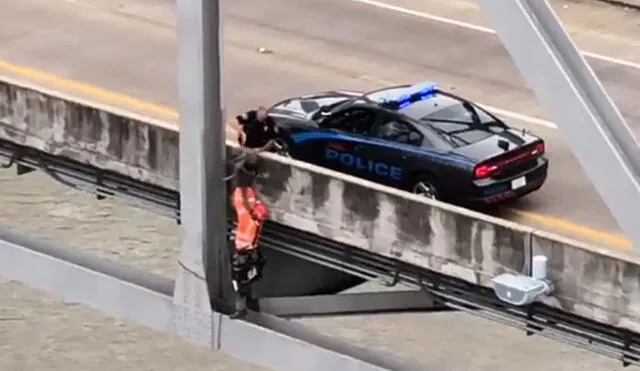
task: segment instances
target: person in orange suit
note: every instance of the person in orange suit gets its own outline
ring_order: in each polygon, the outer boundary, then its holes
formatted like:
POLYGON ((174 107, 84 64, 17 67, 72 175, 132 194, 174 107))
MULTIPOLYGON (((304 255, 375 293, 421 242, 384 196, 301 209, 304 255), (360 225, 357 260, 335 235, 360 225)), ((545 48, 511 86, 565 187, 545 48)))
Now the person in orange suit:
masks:
POLYGON ((233 198, 233 204, 237 217, 237 226, 234 244, 237 253, 246 253, 257 248, 257 240, 260 234, 263 222, 268 219, 269 214, 269 210, 265 204, 256 197, 256 193, 252 187, 238 187, 234 189, 233 198))
POLYGON ((232 277, 234 288, 237 294, 235 317, 241 317, 247 314, 247 299, 250 295, 251 284, 261 278, 262 269, 264 265, 264 261, 258 247, 258 241, 264 222, 269 218, 269 208, 257 196, 253 187, 246 184, 241 184, 233 190, 232 203, 236 213, 237 224, 232 242, 234 249, 232 256, 232 277))

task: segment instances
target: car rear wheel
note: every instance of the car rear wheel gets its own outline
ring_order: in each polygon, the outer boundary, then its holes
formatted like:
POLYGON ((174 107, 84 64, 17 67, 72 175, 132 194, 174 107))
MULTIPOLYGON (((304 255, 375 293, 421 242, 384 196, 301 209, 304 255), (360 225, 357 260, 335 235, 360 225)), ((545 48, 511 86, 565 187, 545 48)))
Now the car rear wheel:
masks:
POLYGON ((412 188, 412 193, 419 195, 423 197, 435 200, 439 200, 439 193, 436 186, 433 181, 427 178, 420 178, 414 185, 412 188))

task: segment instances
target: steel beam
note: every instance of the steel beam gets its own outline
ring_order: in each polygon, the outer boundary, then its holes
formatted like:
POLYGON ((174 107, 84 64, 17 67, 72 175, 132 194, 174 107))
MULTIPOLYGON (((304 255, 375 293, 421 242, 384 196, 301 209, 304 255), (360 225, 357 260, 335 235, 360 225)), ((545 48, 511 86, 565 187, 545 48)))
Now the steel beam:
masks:
POLYGON ((640 231, 637 220, 637 214, 640 209, 640 148, 631 130, 581 53, 576 47, 546 0, 514 0, 508 1, 476 0, 482 9, 517 66, 542 105, 548 110, 581 165, 625 234, 640 250, 640 231))
POLYGON ((259 299, 259 307, 261 312, 287 318, 292 318, 326 316, 337 316, 398 313, 451 311, 453 309, 434 299, 422 290, 414 290, 412 291, 403 291, 348 293, 329 295, 320 295, 289 297, 271 297, 259 299))
POLYGON ((63 248, 20 237, 0 227, 0 274, 7 279, 21 282, 31 287, 56 295, 67 302, 82 303, 113 317, 126 318, 138 324, 165 332, 173 332, 172 326, 174 309, 170 298, 173 291, 173 281, 145 272, 137 271, 105 259, 98 258, 90 254, 63 248))
POLYGON ((187 312, 179 314, 176 319, 176 326, 179 334, 199 343, 212 343, 211 332, 212 325, 209 321, 211 309, 224 313, 232 313, 235 296, 231 285, 229 260, 226 242, 226 194, 224 181, 225 169, 224 163, 225 145, 221 91, 221 51, 219 2, 215 0, 178 0, 178 80, 180 119, 180 173, 181 219, 183 227, 183 243, 174 299, 183 308, 192 308, 187 312), (200 329, 197 336, 193 336, 195 329, 200 329))
MULTIPOLYGON (((22 282, 30 286, 58 296, 67 301, 85 304, 115 317, 128 319, 142 325, 166 332, 173 332, 174 314, 183 311, 170 299, 174 283, 169 279, 75 250, 55 246, 19 236, 0 227, 0 275, 4 278, 22 282)), ((244 360, 273 370, 294 371, 302 370, 319 371, 331 370, 402 371, 425 370, 422 366, 378 350, 370 351, 308 329, 301 324, 267 315, 251 312, 246 320, 233 320, 219 313, 210 314, 209 322, 214 324, 212 331, 217 344, 215 348, 244 360)), ((202 344, 208 348, 212 344, 202 344)))

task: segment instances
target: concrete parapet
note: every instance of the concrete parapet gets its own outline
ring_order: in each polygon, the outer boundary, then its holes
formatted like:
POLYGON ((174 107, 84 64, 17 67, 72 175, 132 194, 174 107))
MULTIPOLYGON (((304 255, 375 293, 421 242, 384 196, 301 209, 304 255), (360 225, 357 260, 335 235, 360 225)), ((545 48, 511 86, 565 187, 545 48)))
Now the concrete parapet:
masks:
MULTIPOLYGON (((449 205, 431 201, 390 188, 293 160, 267 154, 263 156, 264 178, 259 180, 261 193, 271 206, 275 220, 289 226, 435 271, 457 277, 479 285, 491 286, 490 278, 502 273, 528 273, 532 255, 543 254, 549 258, 549 274, 557 289, 547 302, 566 311, 609 324, 640 331, 640 262, 604 249, 600 249, 503 220, 449 205)), ((123 174, 135 179, 173 190, 178 190, 179 160, 179 134, 176 126, 91 103, 0 77, 0 138, 123 174)))
POLYGON ((121 111, 117 109, 85 101, 7 78, 0 76, 0 137, 52 154, 62 156, 103 169, 110 170, 156 185, 176 190, 179 165, 178 149, 179 135, 176 127, 163 122, 121 111))
POLYGON ((591 246, 566 238, 538 231, 532 234, 532 255, 541 254, 548 257, 548 274, 555 286, 555 291, 552 296, 546 299, 546 303, 572 313, 604 323, 640 332, 640 262, 636 259, 601 248, 591 246))
POLYGON ((438 272, 463 279, 474 284, 491 287, 490 279, 504 272, 529 274, 532 256, 540 254, 548 256, 549 276, 557 289, 545 302, 564 311, 607 324, 640 332, 640 261, 604 248, 600 248, 457 207, 428 200, 353 177, 295 161, 265 154, 264 170, 267 177, 260 181, 261 193, 273 208, 275 220, 299 229, 438 272))
POLYGON ((445 204, 435 202, 359 179, 288 159, 283 159, 269 154, 265 156, 263 167, 266 177, 260 181, 260 193, 268 200, 273 210, 273 217, 280 222, 297 228, 389 257, 464 279, 470 282, 488 286, 492 277, 505 272, 519 273, 528 271, 530 253, 529 234, 534 230, 516 224, 445 204))

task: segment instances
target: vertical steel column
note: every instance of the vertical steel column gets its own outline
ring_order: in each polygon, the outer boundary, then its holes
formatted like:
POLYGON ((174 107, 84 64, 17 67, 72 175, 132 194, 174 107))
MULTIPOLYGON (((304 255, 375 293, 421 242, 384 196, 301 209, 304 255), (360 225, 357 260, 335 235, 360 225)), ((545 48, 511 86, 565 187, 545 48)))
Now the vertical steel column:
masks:
POLYGON ((605 202, 623 231, 633 242, 636 248, 640 250, 640 231, 637 214, 640 209, 640 148, 633 134, 615 105, 604 90, 600 82, 570 38, 549 4, 546 0, 476 0, 485 13, 510 55, 543 106, 549 111, 582 167, 605 202))
POLYGON ((221 50, 219 1, 215 0, 178 0, 178 76, 180 111, 180 175, 181 217, 183 229, 183 243, 180 269, 173 301, 183 314, 175 319, 178 333, 197 342, 213 343, 211 337, 211 309, 225 313, 232 313, 234 301, 234 294, 231 284, 229 261, 226 240, 226 191, 223 179, 225 175, 225 141, 221 92, 221 50))

